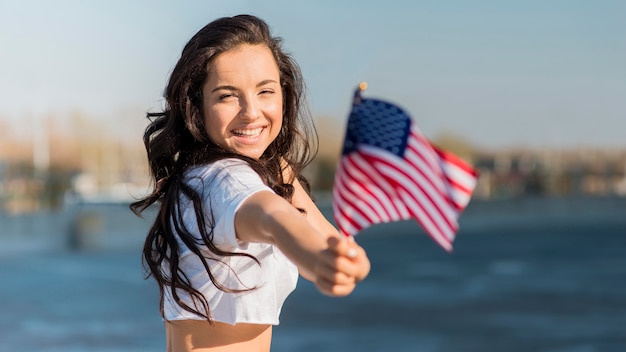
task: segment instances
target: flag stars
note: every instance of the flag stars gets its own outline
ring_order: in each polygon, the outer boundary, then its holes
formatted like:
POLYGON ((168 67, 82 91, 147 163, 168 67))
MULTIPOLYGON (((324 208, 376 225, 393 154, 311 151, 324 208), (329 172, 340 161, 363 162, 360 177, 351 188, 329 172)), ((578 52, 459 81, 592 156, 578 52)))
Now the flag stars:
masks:
POLYGON ((380 101, 368 99, 362 99, 360 104, 354 106, 349 118, 346 139, 343 153, 346 154, 352 152, 361 144, 368 145, 384 149, 401 157, 404 152, 410 130, 411 121, 407 114, 401 109, 390 104, 380 101))
POLYGON ((430 236, 446 250, 451 251, 458 226, 458 216, 465 207, 476 184, 476 171, 469 165, 446 152, 438 151, 426 140, 418 140, 421 136, 417 128, 403 110, 385 102, 359 98, 349 117, 344 151, 339 166, 333 191, 333 211, 339 231, 346 235, 354 235, 372 224, 415 218, 430 236), (418 142, 413 147, 406 147, 409 139, 418 142), (418 160, 435 160, 434 165, 418 160))

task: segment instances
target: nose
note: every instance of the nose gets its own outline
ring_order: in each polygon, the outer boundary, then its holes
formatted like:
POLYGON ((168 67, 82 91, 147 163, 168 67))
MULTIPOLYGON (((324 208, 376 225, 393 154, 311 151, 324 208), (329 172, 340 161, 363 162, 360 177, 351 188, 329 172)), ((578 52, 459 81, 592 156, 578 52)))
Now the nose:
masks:
POLYGON ((247 98, 241 100, 241 105, 240 116, 242 119, 250 121, 255 120, 260 117, 260 108, 258 104, 254 98, 247 97, 247 98))

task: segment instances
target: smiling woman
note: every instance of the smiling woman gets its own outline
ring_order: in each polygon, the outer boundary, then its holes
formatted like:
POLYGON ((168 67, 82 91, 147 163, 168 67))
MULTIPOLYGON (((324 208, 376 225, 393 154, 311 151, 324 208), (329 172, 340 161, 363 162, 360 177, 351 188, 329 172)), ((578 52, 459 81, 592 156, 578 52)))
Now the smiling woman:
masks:
POLYGON ((244 45, 219 55, 212 61, 208 68, 209 76, 203 87, 203 109, 205 125, 210 139, 224 149, 258 159, 280 132, 282 124, 282 90, 280 84, 280 73, 272 53, 266 45, 244 45))
POLYGON ((173 71, 166 89, 166 107, 163 112, 148 114, 152 120, 143 135, 155 188, 151 194, 130 206, 138 214, 154 203, 159 203, 159 213, 146 238, 143 256, 146 266, 159 285, 162 315, 165 321, 168 351, 270 351, 272 325, 278 325, 283 302, 296 286, 298 274, 313 282, 321 293, 333 296, 346 296, 369 274, 370 264, 364 250, 353 241, 342 237, 322 214, 310 197, 307 181, 300 173, 310 160, 311 119, 302 105, 303 83, 299 67, 281 48, 279 39, 270 35, 267 24, 257 17, 241 15, 211 22, 190 39, 173 71))

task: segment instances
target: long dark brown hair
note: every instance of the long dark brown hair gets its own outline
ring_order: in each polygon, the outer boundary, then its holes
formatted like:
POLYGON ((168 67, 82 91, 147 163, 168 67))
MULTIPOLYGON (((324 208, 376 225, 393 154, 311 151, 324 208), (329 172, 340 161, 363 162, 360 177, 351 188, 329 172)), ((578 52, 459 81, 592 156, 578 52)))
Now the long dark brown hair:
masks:
POLYGON ((159 286, 161 315, 164 316, 163 306, 165 290, 170 290, 172 298, 184 309, 212 321, 206 298, 191 283, 185 272, 179 266, 179 247, 176 236, 196 255, 200 258, 211 280, 216 287, 226 292, 238 292, 217 281, 201 251, 201 245, 218 256, 245 256, 259 262, 249 254, 224 251, 216 247, 211 240, 213 235, 212 220, 207 221, 202 196, 184 181, 183 174, 191 167, 210 163, 225 158, 237 158, 245 160, 277 194, 290 201, 293 191, 292 180, 283 180, 283 170, 288 165, 308 191, 308 184, 301 172, 314 156, 317 145, 317 137, 310 114, 304 102, 304 84, 298 64, 281 48, 281 39, 271 35, 268 25, 261 19, 246 14, 214 20, 196 33, 185 46, 181 56, 172 72, 164 93, 165 106, 162 112, 147 114, 150 121, 143 137, 154 187, 147 196, 131 204, 132 211, 138 215, 155 203, 159 204, 157 216, 147 235, 143 251, 143 261, 148 277, 153 276, 159 286), (202 87, 206 80, 212 60, 218 55, 244 44, 264 44, 271 50, 279 68, 283 100, 283 122, 279 134, 258 160, 253 159, 224 150, 209 139, 205 128, 202 103, 202 87), (200 233, 191 233, 183 223, 180 200, 181 195, 191 200, 200 233), (185 290, 202 309, 187 305, 180 298, 176 290, 185 290))

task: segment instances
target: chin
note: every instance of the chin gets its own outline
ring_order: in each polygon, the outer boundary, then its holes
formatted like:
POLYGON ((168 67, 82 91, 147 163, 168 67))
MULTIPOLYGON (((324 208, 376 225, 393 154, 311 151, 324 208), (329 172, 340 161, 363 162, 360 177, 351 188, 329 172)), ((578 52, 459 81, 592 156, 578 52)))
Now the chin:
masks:
POLYGON ((249 151, 234 151, 237 153, 246 157, 258 160, 262 155, 264 153, 249 151))

